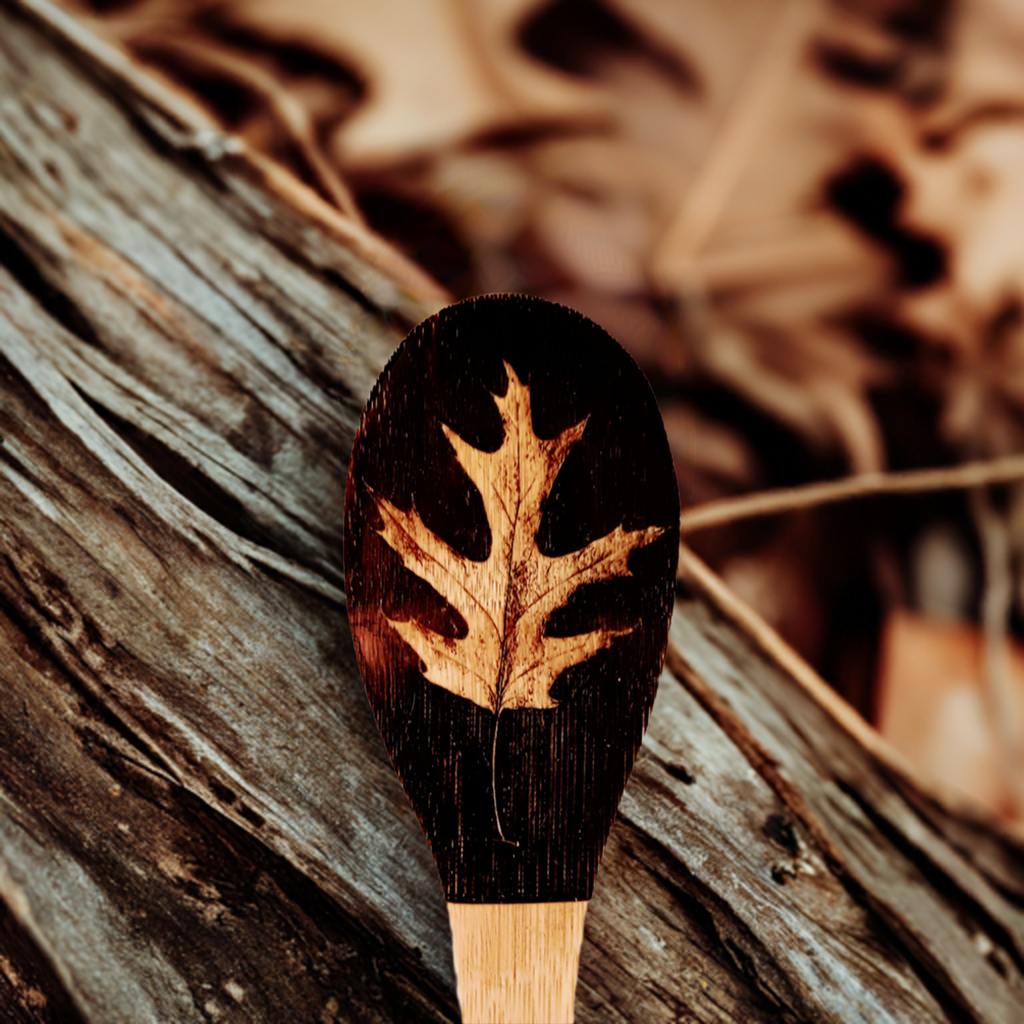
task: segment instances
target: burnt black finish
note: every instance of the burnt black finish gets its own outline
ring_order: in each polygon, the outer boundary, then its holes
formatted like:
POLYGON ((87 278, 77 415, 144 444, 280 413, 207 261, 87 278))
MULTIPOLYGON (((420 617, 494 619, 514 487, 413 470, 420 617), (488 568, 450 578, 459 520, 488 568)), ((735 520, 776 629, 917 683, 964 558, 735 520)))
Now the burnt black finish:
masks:
POLYGON ((636 363, 602 329, 571 309, 525 296, 488 296, 452 306, 414 328, 382 373, 364 413, 352 456, 346 501, 345 552, 348 608, 367 693, 388 751, 429 839, 449 902, 538 902, 589 899, 605 839, 645 730, 665 652, 678 550, 678 497, 669 449, 654 397, 636 363), (551 490, 535 542, 548 557, 575 551, 618 527, 665 526, 666 533, 630 555, 630 574, 579 588, 548 620, 545 635, 576 635, 599 627, 632 628, 588 660, 563 672, 550 689, 558 707, 493 712, 425 680, 416 654, 387 621, 413 618, 451 637, 464 636, 468 625, 431 587, 410 571, 376 531, 379 520, 371 490, 405 510, 414 505, 429 528, 463 556, 482 561, 489 554, 490 532, 480 495, 463 470, 441 429, 442 422, 480 450, 496 451, 504 441, 501 419, 493 398, 508 389, 504 360, 530 389, 535 434, 551 438, 589 416, 584 434, 570 452, 551 490), (492 747, 496 730, 497 801, 505 840, 498 832, 492 783, 492 747))

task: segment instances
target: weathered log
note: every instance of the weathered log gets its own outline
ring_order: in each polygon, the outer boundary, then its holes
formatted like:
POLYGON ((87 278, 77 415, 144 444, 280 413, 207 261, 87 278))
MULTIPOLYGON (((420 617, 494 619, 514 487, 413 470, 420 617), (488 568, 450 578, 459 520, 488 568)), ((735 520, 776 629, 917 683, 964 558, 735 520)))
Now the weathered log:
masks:
MULTIPOLYGON (((222 135, 179 99, 41 0, 2 0, 0 21, 0 1017, 14 1021, 441 1021, 457 1015, 444 901, 427 846, 385 755, 356 670, 343 607, 341 534, 344 475, 353 432, 371 383, 406 326, 445 301, 440 289, 363 229, 222 135)), ((691 556, 685 556, 669 658, 647 740, 614 827, 588 917, 576 1006, 579 1021, 1019 1021, 1024 1019, 1024 852, 1013 836, 915 781, 872 732, 691 556)))

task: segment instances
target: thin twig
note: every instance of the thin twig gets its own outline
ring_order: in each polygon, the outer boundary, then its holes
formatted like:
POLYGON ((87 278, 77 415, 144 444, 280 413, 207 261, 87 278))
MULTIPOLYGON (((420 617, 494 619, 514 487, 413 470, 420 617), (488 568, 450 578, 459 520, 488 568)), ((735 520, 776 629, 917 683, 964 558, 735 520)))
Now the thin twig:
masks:
POLYGON ((978 487, 971 492, 971 508, 981 543, 985 573, 985 584, 981 612, 984 640, 982 677, 986 708, 995 744, 998 768, 1003 780, 1013 816, 1020 816, 1024 810, 1024 738, 1021 734, 1021 719, 1010 665, 1009 621, 1012 599, 1011 549, 1008 516, 995 509, 986 490, 978 487))
POLYGON ((866 473, 838 480, 770 491, 713 501, 684 511, 680 518, 681 533, 685 534, 745 519, 884 494, 904 494, 974 488, 990 484, 1011 482, 1024 479, 1024 454, 990 460, 973 462, 953 467, 890 473, 866 473))

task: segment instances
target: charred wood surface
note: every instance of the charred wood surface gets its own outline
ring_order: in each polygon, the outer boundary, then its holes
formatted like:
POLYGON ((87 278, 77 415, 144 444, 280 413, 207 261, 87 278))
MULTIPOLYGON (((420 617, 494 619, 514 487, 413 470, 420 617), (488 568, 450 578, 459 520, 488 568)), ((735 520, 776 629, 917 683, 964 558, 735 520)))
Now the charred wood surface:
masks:
MULTIPOLYGON (((407 327, 445 302, 439 289, 382 243, 223 135, 179 99, 40 0, 0 2, 0 1015, 4 1020, 72 1022, 283 1021, 442 1021, 457 1015, 443 894, 421 831, 385 755, 355 666, 342 586, 342 499, 351 438, 372 382, 407 327)), ((587 921, 577 1001, 579 1021, 1019 1021, 1024 1019, 1024 856, 1015 840, 956 804, 922 788, 851 713, 691 556, 684 556, 669 658, 644 748, 614 825, 587 921)))

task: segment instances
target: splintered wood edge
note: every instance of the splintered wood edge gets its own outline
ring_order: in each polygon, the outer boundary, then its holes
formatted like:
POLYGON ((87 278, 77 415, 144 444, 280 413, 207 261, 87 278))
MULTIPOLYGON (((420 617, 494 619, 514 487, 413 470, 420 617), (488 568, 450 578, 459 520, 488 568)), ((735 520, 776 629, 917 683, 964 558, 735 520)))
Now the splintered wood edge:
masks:
MULTIPOLYGON (((901 778, 925 797, 934 801, 955 815, 969 821, 973 820, 1014 842, 1024 842, 1024 824, 1006 822, 996 818, 970 798, 938 780, 924 779, 913 765, 822 678, 754 609, 732 592, 725 582, 690 549, 681 543, 677 579, 707 600, 722 615, 737 626, 756 643, 763 653, 796 681, 833 719, 886 769, 901 778)), ((670 670, 679 674, 673 665, 683 658, 670 642, 666 662, 670 670)))
POLYGON ((488 904, 448 903, 458 995, 465 1024, 571 1024, 574 1018, 574 1002, 587 901, 569 902, 488 904))

